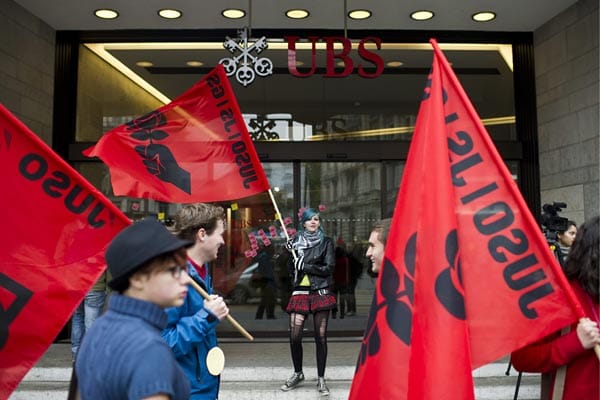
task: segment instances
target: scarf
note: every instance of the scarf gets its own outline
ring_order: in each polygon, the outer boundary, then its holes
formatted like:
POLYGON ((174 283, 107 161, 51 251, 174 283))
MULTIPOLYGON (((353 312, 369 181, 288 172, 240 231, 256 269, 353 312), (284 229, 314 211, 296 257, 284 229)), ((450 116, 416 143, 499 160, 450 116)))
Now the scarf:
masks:
POLYGON ((299 232, 295 247, 301 257, 304 255, 304 250, 314 247, 320 244, 323 238, 323 233, 319 230, 313 232, 303 231, 299 232))

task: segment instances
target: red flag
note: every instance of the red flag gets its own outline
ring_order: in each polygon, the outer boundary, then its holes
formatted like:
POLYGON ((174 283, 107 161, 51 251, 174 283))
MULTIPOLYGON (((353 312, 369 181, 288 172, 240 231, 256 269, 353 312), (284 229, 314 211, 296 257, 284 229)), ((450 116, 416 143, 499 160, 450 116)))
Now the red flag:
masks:
POLYGON ((424 94, 385 250, 385 259, 378 282, 350 394, 350 399, 474 399, 471 369, 493 361, 570 323, 583 314, 540 230, 469 100, 436 42, 432 40, 434 48, 434 60, 424 94))
POLYGON ((152 112, 107 132, 94 147, 85 150, 84 155, 100 157, 109 166, 114 194, 140 198, 152 198, 160 201, 180 203, 203 202, 238 199, 268 190, 269 184, 244 122, 231 86, 221 64, 219 65, 185 93, 170 103, 152 112))
POLYGON ((124 215, 90 184, 52 151, 49 147, 0 104, 0 178, 5 189, 0 199, 0 208, 3 212, 0 239, 2 246, 0 260, 0 399, 6 399, 27 372, 43 354, 68 320, 74 310, 105 268, 104 249, 116 233, 129 224, 124 215))

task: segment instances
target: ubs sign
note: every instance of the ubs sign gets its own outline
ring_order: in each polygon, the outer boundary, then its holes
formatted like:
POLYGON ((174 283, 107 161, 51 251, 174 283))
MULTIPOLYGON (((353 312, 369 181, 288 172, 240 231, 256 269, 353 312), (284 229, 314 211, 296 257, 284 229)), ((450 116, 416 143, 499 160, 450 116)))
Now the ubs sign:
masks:
MULTIPOLYGON (((324 78, 340 78, 348 76, 354 71, 354 61, 349 55, 352 49, 352 43, 347 37, 340 37, 330 36, 322 38, 326 46, 326 66, 324 78), (342 63, 344 67, 343 71, 336 72, 335 67, 338 63, 342 63), (336 53, 335 47, 336 42, 342 45, 342 49, 336 53)), ((359 76, 366 78, 376 78, 382 74, 384 67, 384 60, 377 54, 368 50, 365 45, 368 43, 374 44, 378 51, 381 49, 381 39, 376 37, 368 37, 360 40, 357 51, 361 60, 356 67, 359 76), (366 70, 365 66, 371 64, 376 68, 371 72, 366 70)), ((302 78, 312 76, 316 70, 316 47, 317 41, 321 38, 314 36, 308 38, 312 44, 311 53, 311 68, 306 72, 301 72, 297 70, 296 56, 296 44, 299 38, 298 36, 287 36, 285 38, 288 43, 288 70, 294 76, 302 78)))
MULTIPOLYGON (((357 49, 359 61, 355 63, 350 55, 352 50, 352 42, 347 37, 331 36, 322 37, 314 36, 307 37, 311 44, 311 65, 307 70, 299 71, 297 67, 296 49, 300 36, 287 36, 283 38, 288 42, 288 70, 291 75, 301 78, 313 76, 317 70, 317 43, 322 40, 325 44, 325 52, 326 62, 324 78, 342 78, 350 75, 355 71, 362 78, 375 78, 381 75, 384 69, 384 62, 381 56, 375 52, 367 49, 367 44, 373 45, 377 50, 381 50, 381 38, 370 36, 360 40, 357 49), (343 71, 335 68, 341 65, 343 66, 343 71)), ((220 59, 219 63, 223 65, 228 76, 235 75, 238 82, 244 86, 251 84, 257 75, 263 77, 273 74, 273 63, 267 58, 258 55, 268 48, 267 40, 264 36, 254 43, 249 43, 246 29, 239 31, 239 39, 234 40, 227 37, 223 47, 231 52, 233 57, 220 59)))

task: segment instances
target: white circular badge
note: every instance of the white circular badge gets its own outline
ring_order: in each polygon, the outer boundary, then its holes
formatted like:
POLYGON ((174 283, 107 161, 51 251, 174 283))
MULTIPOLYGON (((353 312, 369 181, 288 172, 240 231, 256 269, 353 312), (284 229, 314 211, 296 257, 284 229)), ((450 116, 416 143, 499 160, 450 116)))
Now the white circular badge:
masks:
POLYGON ((214 376, 220 375, 224 368, 225 360, 224 354, 222 350, 218 347, 213 347, 208 353, 206 358, 206 362, 208 369, 209 373, 214 376))

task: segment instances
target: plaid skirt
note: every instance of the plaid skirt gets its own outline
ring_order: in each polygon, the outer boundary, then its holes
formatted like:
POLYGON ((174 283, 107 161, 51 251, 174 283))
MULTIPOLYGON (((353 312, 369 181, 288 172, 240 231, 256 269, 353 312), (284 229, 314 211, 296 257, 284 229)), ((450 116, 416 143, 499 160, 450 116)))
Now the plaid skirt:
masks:
POLYGON ((306 315, 324 310, 330 310, 336 308, 336 300, 333 294, 330 293, 322 295, 317 292, 311 292, 308 294, 298 294, 292 295, 286 308, 286 312, 290 314, 293 313, 297 313, 306 315))

